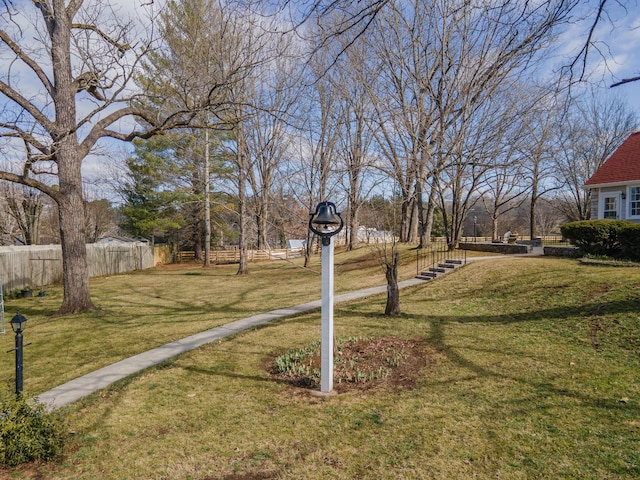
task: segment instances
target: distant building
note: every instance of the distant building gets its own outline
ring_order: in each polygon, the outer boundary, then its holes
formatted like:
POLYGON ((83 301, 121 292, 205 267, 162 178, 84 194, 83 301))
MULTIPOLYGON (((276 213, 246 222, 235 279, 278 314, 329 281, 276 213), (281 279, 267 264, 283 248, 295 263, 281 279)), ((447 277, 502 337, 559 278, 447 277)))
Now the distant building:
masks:
POLYGON ((143 243, 147 244, 150 242, 146 239, 136 239, 128 237, 120 236, 109 236, 100 239, 95 243, 102 244, 124 244, 139 243, 143 243))
POLYGON ((287 248, 289 249, 293 249, 304 248, 306 244, 306 240, 304 239, 289 239, 291 240, 287 240, 287 248))

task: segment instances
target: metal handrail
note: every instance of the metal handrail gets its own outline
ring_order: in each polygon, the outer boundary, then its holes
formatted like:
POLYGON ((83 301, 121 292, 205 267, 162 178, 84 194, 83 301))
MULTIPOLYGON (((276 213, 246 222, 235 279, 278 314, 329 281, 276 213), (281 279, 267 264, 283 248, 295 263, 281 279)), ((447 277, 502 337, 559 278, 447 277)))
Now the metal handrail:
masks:
POLYGON ((429 269, 430 268, 439 268, 439 265, 447 263, 450 260, 460 261, 465 265, 467 261, 467 255, 466 250, 460 250, 458 249, 450 250, 446 241, 436 241, 431 243, 428 247, 416 250, 416 275, 420 275, 421 272, 429 269))

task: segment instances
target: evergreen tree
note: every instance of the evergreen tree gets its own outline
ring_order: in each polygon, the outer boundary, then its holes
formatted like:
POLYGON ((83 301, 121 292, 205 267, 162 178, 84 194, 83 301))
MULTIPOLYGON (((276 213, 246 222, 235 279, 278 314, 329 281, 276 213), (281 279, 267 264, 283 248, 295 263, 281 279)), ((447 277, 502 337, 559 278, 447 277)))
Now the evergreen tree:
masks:
POLYGON ((180 143, 177 133, 144 141, 134 141, 135 155, 127 159, 126 164, 128 171, 129 180, 124 183, 120 189, 124 202, 121 212, 125 220, 122 228, 132 235, 153 239, 159 236, 171 236, 185 225, 186 221, 180 210, 180 205, 188 198, 188 194, 180 188, 174 188, 175 180, 172 176, 176 169, 175 153, 176 149, 176 143, 180 143))

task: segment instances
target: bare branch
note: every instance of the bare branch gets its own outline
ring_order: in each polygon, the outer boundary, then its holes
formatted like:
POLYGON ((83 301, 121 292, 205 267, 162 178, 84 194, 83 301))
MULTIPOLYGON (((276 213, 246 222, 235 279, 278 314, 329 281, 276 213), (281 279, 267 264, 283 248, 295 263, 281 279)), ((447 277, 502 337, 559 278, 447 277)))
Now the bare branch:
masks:
POLYGON ((20 47, 17 43, 12 40, 4 30, 0 30, 0 39, 15 53, 17 57, 25 63, 37 76, 50 95, 53 95, 53 87, 49 79, 40 66, 28 55, 20 47))
POLYGON ((575 67, 579 62, 581 65, 581 69, 578 81, 583 81, 586 70, 587 59, 589 55, 589 51, 592 45, 595 30, 601 19, 604 11, 604 8, 608 0, 600 0, 597 14, 590 27, 587 38, 581 49, 572 62, 569 67, 569 69, 572 75, 575 67))
POLYGON ((45 21, 49 34, 53 36, 56 20, 55 22, 55 18, 54 9, 49 0, 33 0, 34 5, 40 10, 45 21))
POLYGON ((85 0, 71 0, 67 6, 66 11, 67 17, 69 18, 73 18, 79 9, 82 5, 84 1, 85 0))
POLYGON ((0 171, 0 180, 5 180, 11 182, 20 184, 35 188, 44 193, 56 201, 57 201, 59 195, 57 190, 46 184, 35 179, 21 175, 3 171, 0 171))
POLYGON ((17 104, 25 110, 39 123, 51 134, 54 132, 54 123, 47 118, 40 110, 40 109, 4 82, 0 80, 0 93, 4 94, 8 98, 17 104))
POLYGON ((95 25, 91 24, 72 24, 71 27, 75 29, 79 29, 88 30, 92 31, 96 33, 108 43, 117 48, 121 55, 125 53, 132 48, 129 44, 120 43, 113 39, 105 33, 95 25))
POLYGON ((640 76, 635 76, 637 77, 626 78, 628 79, 622 79, 621 81, 614 83, 609 87, 612 88, 625 84, 633 82, 638 81, 640 80, 640 76))
POLYGON ((50 155, 50 150, 48 146, 42 143, 38 140, 31 134, 22 129, 13 123, 8 123, 2 122, 0 125, 0 129, 4 129, 15 132, 11 134, 3 133, 2 136, 5 137, 9 137, 18 138, 22 139, 25 143, 34 147, 41 152, 46 155, 50 155))

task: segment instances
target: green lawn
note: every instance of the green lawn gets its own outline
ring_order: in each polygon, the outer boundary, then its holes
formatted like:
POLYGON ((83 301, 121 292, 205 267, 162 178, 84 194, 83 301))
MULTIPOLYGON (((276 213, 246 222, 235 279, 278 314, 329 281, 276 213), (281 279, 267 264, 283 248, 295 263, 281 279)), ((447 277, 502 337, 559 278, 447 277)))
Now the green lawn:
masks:
MULTIPOLYGON (((640 269, 582 265, 572 259, 518 258, 472 263, 436 281, 401 291, 402 317, 384 318, 384 295, 335 306, 336 336, 394 336, 423 339, 431 353, 414 388, 375 388, 322 399, 272 378, 264 367, 269 358, 288 349, 302 346, 320 337, 320 312, 285 319, 200 349, 142 373, 65 409, 71 434, 66 455, 57 462, 1 471, 7 478, 88 479, 468 479, 631 479, 640 477, 640 269)), ((37 392, 128 354, 253 313, 303 302, 318 296, 320 276, 288 263, 257 264, 249 277, 237 278, 234 268, 153 271, 95 280, 91 285, 97 303, 105 313, 61 319, 46 317, 56 309, 56 296, 9 303, 7 310, 18 306, 29 319, 24 339, 34 342, 25 352, 25 388, 37 392)), ((336 290, 340 292, 383 283, 383 273, 368 250, 336 255, 336 290)), ((12 355, 6 355, 1 364, 6 383, 12 382, 12 355)), ((409 260, 402 276, 411 276, 412 266, 409 260)), ((1 340, 11 349, 11 334, 1 340)))

